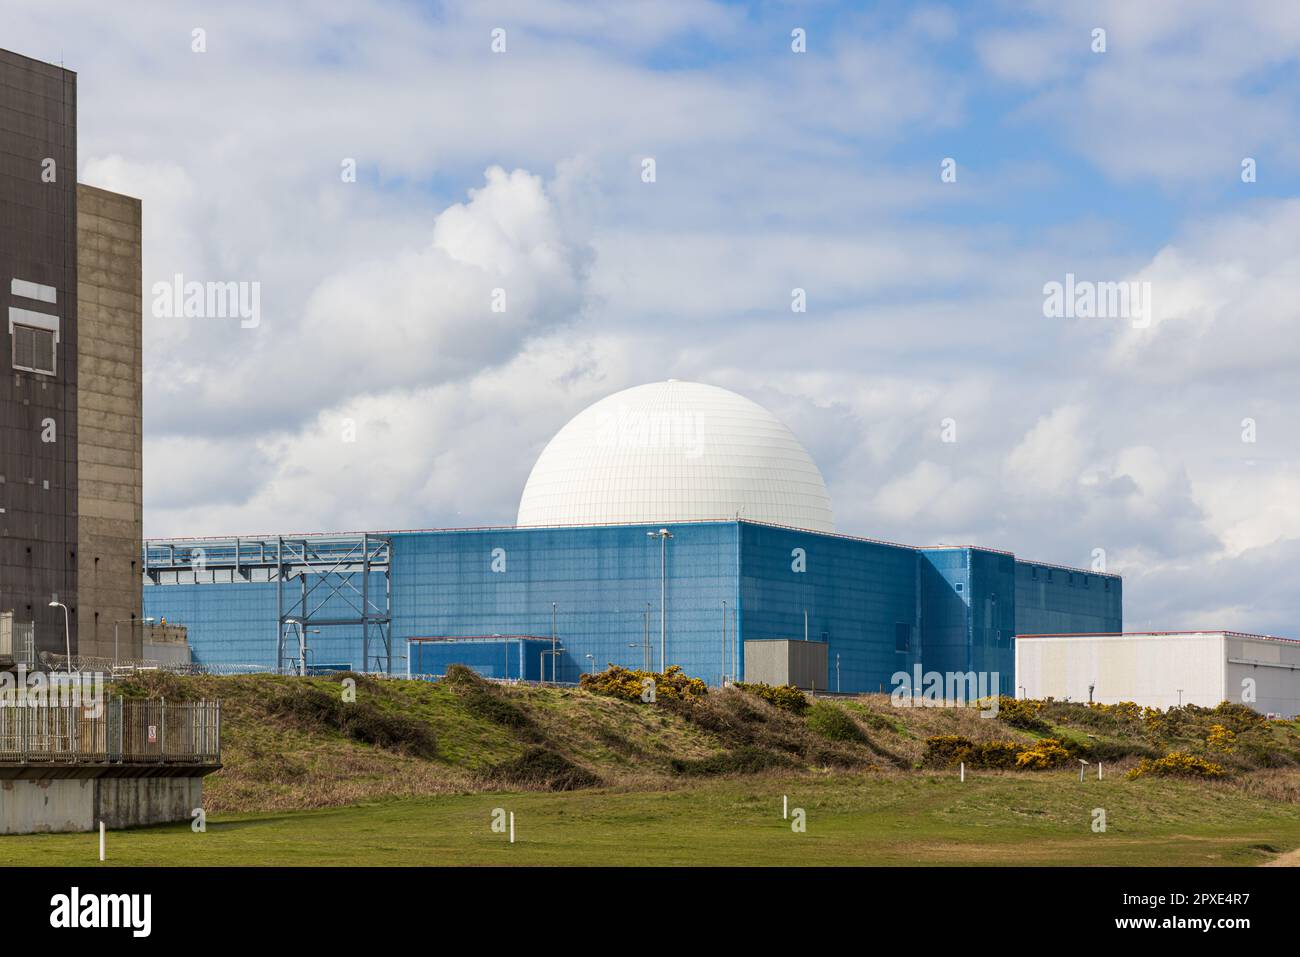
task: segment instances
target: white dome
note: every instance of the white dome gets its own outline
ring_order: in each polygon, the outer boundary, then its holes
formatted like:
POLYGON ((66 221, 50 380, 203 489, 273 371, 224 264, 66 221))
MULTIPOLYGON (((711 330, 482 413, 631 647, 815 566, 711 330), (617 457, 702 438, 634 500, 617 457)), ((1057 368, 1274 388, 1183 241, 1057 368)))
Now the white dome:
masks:
POLYGON ((827 488, 817 466, 790 430, 764 408, 737 394, 714 386, 670 380, 631 388, 604 398, 577 415, 556 434, 538 458, 522 493, 517 524, 524 526, 748 519, 828 532, 834 528, 827 488))

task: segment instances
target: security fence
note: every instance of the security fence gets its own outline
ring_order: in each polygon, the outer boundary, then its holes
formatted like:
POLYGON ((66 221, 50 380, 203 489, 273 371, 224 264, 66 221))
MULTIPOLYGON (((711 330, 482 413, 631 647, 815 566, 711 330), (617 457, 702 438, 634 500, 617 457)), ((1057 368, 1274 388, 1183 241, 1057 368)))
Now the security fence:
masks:
POLYGON ((21 703, 0 702, 0 764, 56 763, 167 764, 214 765, 220 763, 220 701, 167 702, 162 700, 127 700, 116 698, 91 706, 87 704, 21 703))

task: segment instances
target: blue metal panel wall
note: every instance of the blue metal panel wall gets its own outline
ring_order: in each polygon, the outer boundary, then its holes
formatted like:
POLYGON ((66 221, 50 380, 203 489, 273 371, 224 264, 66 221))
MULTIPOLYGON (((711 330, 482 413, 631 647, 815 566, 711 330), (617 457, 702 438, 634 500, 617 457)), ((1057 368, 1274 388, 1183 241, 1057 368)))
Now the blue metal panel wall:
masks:
MULTIPOLYGON (((1013 692, 1011 637, 1017 633, 1121 630, 1122 591, 1119 579, 1018 562, 1006 554, 966 548, 911 548, 755 524, 719 522, 669 526, 675 536, 668 544, 668 661, 714 684, 722 672, 722 601, 727 601, 728 655, 737 646, 743 661, 744 638, 803 638, 806 608, 809 638, 830 643, 826 687, 834 690, 839 656, 839 687, 846 692, 890 690, 892 675, 920 663, 926 672, 999 671, 1003 692, 1013 692), (803 549, 804 571, 795 571, 795 549, 803 549)), ((657 525, 434 531, 392 534, 392 595, 394 672, 403 672, 407 637, 550 636, 552 601, 563 648, 557 677, 572 682, 593 663, 641 667, 647 606, 653 668, 659 665, 660 542, 646 537, 657 525)), ((188 625, 197 663, 275 666, 276 585, 262 582, 151 585, 145 580, 145 613, 188 625)), ((330 627, 309 638, 312 664, 361 662, 360 628, 330 627)), ((492 675, 498 652, 471 652, 462 645, 429 662, 458 660, 492 675)), ((373 576, 373 592, 382 593, 382 575, 373 576)), ((526 675, 535 679, 536 661, 529 660, 526 675)))
POLYGON ((923 671, 950 672, 964 672, 973 668, 971 655, 972 623, 970 611, 971 577, 971 550, 967 548, 921 549, 922 589, 921 642, 923 671))
MULTIPOLYGON (((169 623, 186 625, 194 662, 206 665, 248 665, 275 669, 277 648, 277 585, 273 582, 217 582, 153 585, 146 577, 143 592, 145 617, 166 618, 169 623)), ((318 635, 308 632, 309 664, 347 664, 361 668, 362 647, 360 626, 325 626, 318 635)), ((341 598, 325 599, 323 590, 308 596, 309 607, 322 617, 356 615, 341 598)), ((302 599, 298 582, 285 585, 286 614, 292 614, 299 608, 293 603, 302 599)), ((402 645, 394 641, 394 672, 404 670, 399 656, 404 653, 402 645)), ((287 643, 286 656, 297 658, 297 635, 295 630, 287 643)), ((371 574, 372 594, 383 594, 383 576, 371 574)), ((354 604, 360 605, 360 595, 353 595, 354 604)), ((372 646, 371 657, 379 652, 372 646)))
POLYGON ((836 655, 840 658, 840 689, 845 692, 873 692, 892 689, 891 674, 911 668, 918 650, 919 560, 915 549, 768 526, 741 524, 741 639, 804 638, 804 610, 808 613, 808 638, 829 642, 826 688, 836 690, 836 655), (907 651, 896 651, 896 629, 900 624, 908 630, 907 651), (796 571, 794 549, 804 549, 805 571, 796 571))
POLYGON ((972 548, 969 555, 971 574, 968 605, 971 616, 971 669, 978 675, 987 673, 990 692, 1012 695, 1014 690, 1014 652, 1013 647, 1017 610, 1015 598, 1015 560, 1012 555, 972 548), (991 685, 995 672, 998 677, 997 687, 991 685))
POLYGON ((142 593, 145 617, 166 618, 169 624, 187 625, 193 661, 200 664, 255 665, 275 669, 277 624, 276 585, 267 583, 222 583, 153 585, 146 579, 142 593))
POLYGON ((1122 580, 1118 577, 1016 561, 1016 634, 1109 633, 1122 631, 1122 580))
POLYGON ((513 638, 504 638, 498 640, 442 642, 415 642, 410 646, 411 674, 444 675, 451 664, 462 664, 489 678, 541 680, 541 670, 544 661, 547 681, 550 677, 549 655, 544 659, 539 656, 550 651, 551 642, 513 638))
MULTIPOLYGON (((646 536, 659 526, 620 526, 444 531, 393 535, 393 634, 399 644, 409 637, 500 635, 550 636, 553 602, 557 603, 557 629, 563 648, 557 675, 560 681, 574 681, 592 665, 585 655, 593 654, 598 670, 610 663, 641 668, 645 617, 649 603, 652 665, 658 668, 660 621, 660 542, 646 536)), ((668 662, 716 684, 721 673, 722 601, 735 605, 737 529, 735 522, 667 525, 675 537, 667 543, 668 662)))

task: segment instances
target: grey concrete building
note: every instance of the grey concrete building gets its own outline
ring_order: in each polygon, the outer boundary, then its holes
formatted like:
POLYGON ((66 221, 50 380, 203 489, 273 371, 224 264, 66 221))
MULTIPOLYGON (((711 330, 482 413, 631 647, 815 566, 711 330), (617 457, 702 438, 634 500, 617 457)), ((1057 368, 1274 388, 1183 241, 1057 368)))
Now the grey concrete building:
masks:
POLYGON ((141 477, 140 202, 77 184, 77 77, 72 71, 0 50, 0 292, 6 299, 0 319, 0 597, 0 613, 12 612, 13 630, 33 629, 36 652, 112 655, 113 622, 124 619, 137 656, 141 634, 129 622, 140 617, 141 477))
POLYGON ((79 352, 77 396, 78 535, 77 564, 80 655, 134 658, 141 657, 141 578, 139 564, 142 541, 142 370, 141 201, 84 185, 78 187, 77 222, 79 352))

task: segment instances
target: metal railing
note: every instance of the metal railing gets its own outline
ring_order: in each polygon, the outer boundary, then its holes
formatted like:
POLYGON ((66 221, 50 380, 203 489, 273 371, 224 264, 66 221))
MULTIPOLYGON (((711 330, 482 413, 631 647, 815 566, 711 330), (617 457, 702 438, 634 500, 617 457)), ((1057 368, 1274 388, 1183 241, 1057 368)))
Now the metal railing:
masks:
POLYGON ((165 764, 220 764, 220 701, 167 702, 162 700, 125 700, 119 697, 102 703, 102 707, 92 708, 82 704, 0 703, 0 764, 58 763, 165 764))

